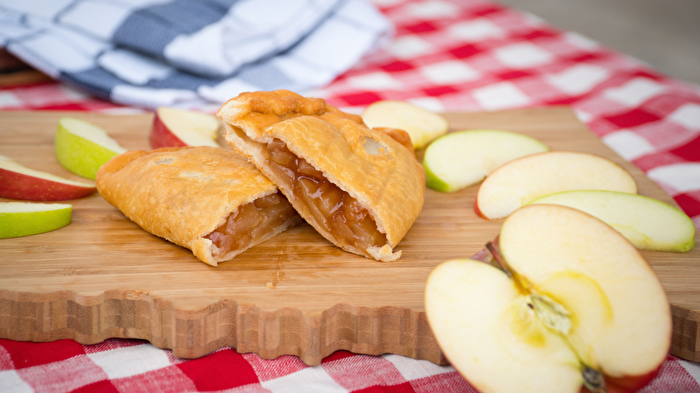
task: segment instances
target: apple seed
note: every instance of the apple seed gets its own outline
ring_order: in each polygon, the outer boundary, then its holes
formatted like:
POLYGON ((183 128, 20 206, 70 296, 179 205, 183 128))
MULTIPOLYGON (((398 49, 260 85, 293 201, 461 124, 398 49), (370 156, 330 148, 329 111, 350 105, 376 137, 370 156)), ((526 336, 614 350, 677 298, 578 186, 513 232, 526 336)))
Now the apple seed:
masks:
POLYGON ((584 381, 585 387, 593 393, 603 393, 607 392, 607 390, 604 379, 603 374, 599 371, 587 366, 582 369, 582 374, 584 381))
POLYGON ((532 304, 537 315, 542 322, 550 329, 567 336, 571 329, 572 325, 570 318, 571 313, 560 304, 555 301, 548 296, 534 293, 530 295, 530 300, 529 304, 532 304))

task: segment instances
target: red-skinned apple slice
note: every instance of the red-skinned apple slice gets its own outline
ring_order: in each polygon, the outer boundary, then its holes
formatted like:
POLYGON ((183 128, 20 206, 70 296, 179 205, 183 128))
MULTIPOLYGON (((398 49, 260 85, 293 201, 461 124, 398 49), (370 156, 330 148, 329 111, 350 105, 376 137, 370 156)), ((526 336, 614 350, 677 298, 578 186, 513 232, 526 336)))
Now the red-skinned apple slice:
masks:
POLYGON ((638 248, 644 250, 679 252, 685 252, 694 248, 695 226, 691 219, 683 212, 676 208, 655 199, 640 195, 608 191, 588 190, 569 191, 548 195, 534 200, 529 204, 555 204, 571 207, 585 212, 609 224, 629 240, 638 248))
POLYGON ((199 112, 169 107, 159 107, 155 113, 154 122, 149 140, 153 149, 165 147, 203 146, 220 147, 216 141, 220 125, 219 120, 215 116, 199 112))
POLYGON ((97 191, 95 184, 82 181, 73 181, 48 173, 27 168, 5 156, 0 155, 0 197, 14 199, 40 201, 57 201, 81 198, 92 194, 97 191))
POLYGON ((441 348, 454 367, 480 392, 574 392, 585 391, 632 392, 642 387, 656 375, 670 348, 672 331, 670 306, 658 278, 636 248, 610 226, 581 211, 558 205, 531 205, 518 210, 505 221, 499 235, 500 255, 495 254, 502 269, 476 260, 452 260, 439 265, 430 275, 426 284, 425 307, 429 323, 441 348))
POLYGON ((577 190, 606 190, 637 194, 637 185, 631 174, 614 162, 599 156, 585 153, 565 151, 554 151, 526 156, 509 162, 498 168, 488 176, 480 186, 475 203, 475 211, 481 218, 492 219, 503 218, 533 200, 543 196, 559 192, 577 190))

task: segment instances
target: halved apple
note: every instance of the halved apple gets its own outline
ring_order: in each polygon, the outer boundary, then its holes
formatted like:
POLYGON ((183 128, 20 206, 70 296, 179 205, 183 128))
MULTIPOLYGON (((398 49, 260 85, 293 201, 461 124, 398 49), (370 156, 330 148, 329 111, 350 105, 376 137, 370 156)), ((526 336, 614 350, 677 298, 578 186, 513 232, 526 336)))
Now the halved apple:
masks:
POLYGON ((149 140, 153 149, 165 147, 203 146, 220 147, 216 141, 220 124, 218 118, 212 115, 193 111, 169 107, 159 107, 155 114, 154 121, 149 140))
POLYGON ((387 101, 378 101, 368 106, 362 114, 363 121, 371 128, 384 127, 401 129, 406 131, 410 136, 415 149, 421 148, 425 146, 434 139, 446 133, 449 127, 447 120, 438 114, 427 110, 407 102, 386 100, 387 101))
POLYGON ((631 174, 614 162, 599 156, 577 152, 555 151, 526 156, 507 163, 492 172, 480 186, 476 199, 475 210, 478 215, 487 219, 503 218, 527 203, 542 196, 564 191, 577 190, 606 190, 633 193, 637 193, 637 185, 631 174))
POLYGON ((56 201, 81 198, 96 192, 96 187, 94 183, 81 182, 69 180, 46 172, 38 171, 27 168, 5 156, 0 155, 0 197, 14 199, 41 201, 56 201))
POLYGON ((11 238, 25 236, 42 233, 55 230, 68 225, 71 221, 72 206, 68 204, 46 204, 22 202, 0 202, 0 238, 11 238))
POLYGON ((551 204, 567 206, 583 211, 609 224, 629 240, 638 248, 642 250, 685 252, 694 248, 695 226, 691 219, 683 212, 667 204, 655 199, 639 195, 609 191, 587 190, 563 192, 549 195, 534 200, 529 204, 551 204))
POLYGON ((502 268, 469 259, 447 261, 433 270, 426 284, 425 305, 428 321, 438 343, 453 366, 480 392, 623 392, 636 391, 650 381, 658 372, 670 348, 672 330, 670 306, 663 288, 654 272, 635 247, 607 224, 581 211, 557 205, 531 205, 518 210, 503 223, 499 238, 501 255, 494 253, 502 268))
POLYGON ((424 155, 423 164, 426 171, 427 186, 440 192, 451 192, 459 190, 481 181, 497 168, 510 161, 527 155, 549 151, 548 147, 536 139, 509 131, 493 130, 466 130, 447 134, 440 137, 428 146, 424 155))
POLYGON ((126 151, 102 129, 86 121, 70 117, 64 117, 59 120, 55 140, 55 153, 58 160, 66 169, 83 177, 94 180, 96 172, 101 166, 112 158, 126 151))

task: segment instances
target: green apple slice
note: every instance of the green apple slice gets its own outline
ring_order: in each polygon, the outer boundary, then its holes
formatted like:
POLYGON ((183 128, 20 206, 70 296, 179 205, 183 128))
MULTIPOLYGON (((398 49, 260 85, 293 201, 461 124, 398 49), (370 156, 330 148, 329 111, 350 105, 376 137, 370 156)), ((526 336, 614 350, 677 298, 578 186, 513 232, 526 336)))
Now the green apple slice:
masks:
POLYGON ((513 132, 497 130, 466 130, 447 134, 440 137, 428 146, 425 152, 423 163, 426 170, 427 186, 440 192, 452 192, 457 191, 479 182, 496 169, 505 163, 524 156, 549 151, 548 147, 534 138, 513 132))
POLYGON ((11 238, 32 235, 52 231, 68 225, 71 221, 72 205, 68 204, 46 204, 23 202, 0 202, 0 238, 11 238))
POLYGON ((589 190, 580 190, 557 193, 542 197, 530 202, 530 204, 553 204, 571 207, 587 213, 609 224, 634 244, 638 249, 645 250, 679 252, 685 252, 694 248, 695 227, 693 222, 685 213, 674 207, 655 199, 640 195, 609 191, 589 190))
POLYGON ((431 141, 448 132, 449 125, 446 119, 438 114, 427 110, 407 102, 386 100, 387 101, 378 101, 368 106, 362 114, 363 121, 371 128, 385 127, 401 129, 407 132, 410 136, 415 149, 421 148, 425 146, 431 141))
POLYGON ((86 121, 70 117, 64 117, 59 120, 55 140, 55 153, 59 162, 68 170, 83 177, 94 180, 97 171, 101 166, 112 158, 127 151, 102 129, 86 121))
POLYGON ((500 252, 494 247, 490 247, 501 268, 473 260, 454 260, 443 263, 432 271, 426 284, 425 305, 428 322, 441 348, 454 367, 480 392, 580 392, 584 386, 590 391, 636 392, 657 374, 670 348, 672 332, 671 311, 665 292, 658 278, 638 250, 610 226, 591 216, 575 209, 554 205, 530 205, 517 210, 504 222, 499 236, 500 252))

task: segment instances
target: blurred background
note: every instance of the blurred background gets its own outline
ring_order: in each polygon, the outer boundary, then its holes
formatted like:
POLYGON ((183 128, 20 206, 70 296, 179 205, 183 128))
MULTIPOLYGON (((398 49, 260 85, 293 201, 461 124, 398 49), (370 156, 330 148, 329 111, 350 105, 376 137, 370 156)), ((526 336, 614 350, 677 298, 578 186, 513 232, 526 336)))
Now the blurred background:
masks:
POLYGON ((538 16, 558 28, 578 32, 609 47, 648 63, 658 70, 668 75, 690 82, 700 84, 700 1, 696 0, 500 0, 500 2, 538 16))

